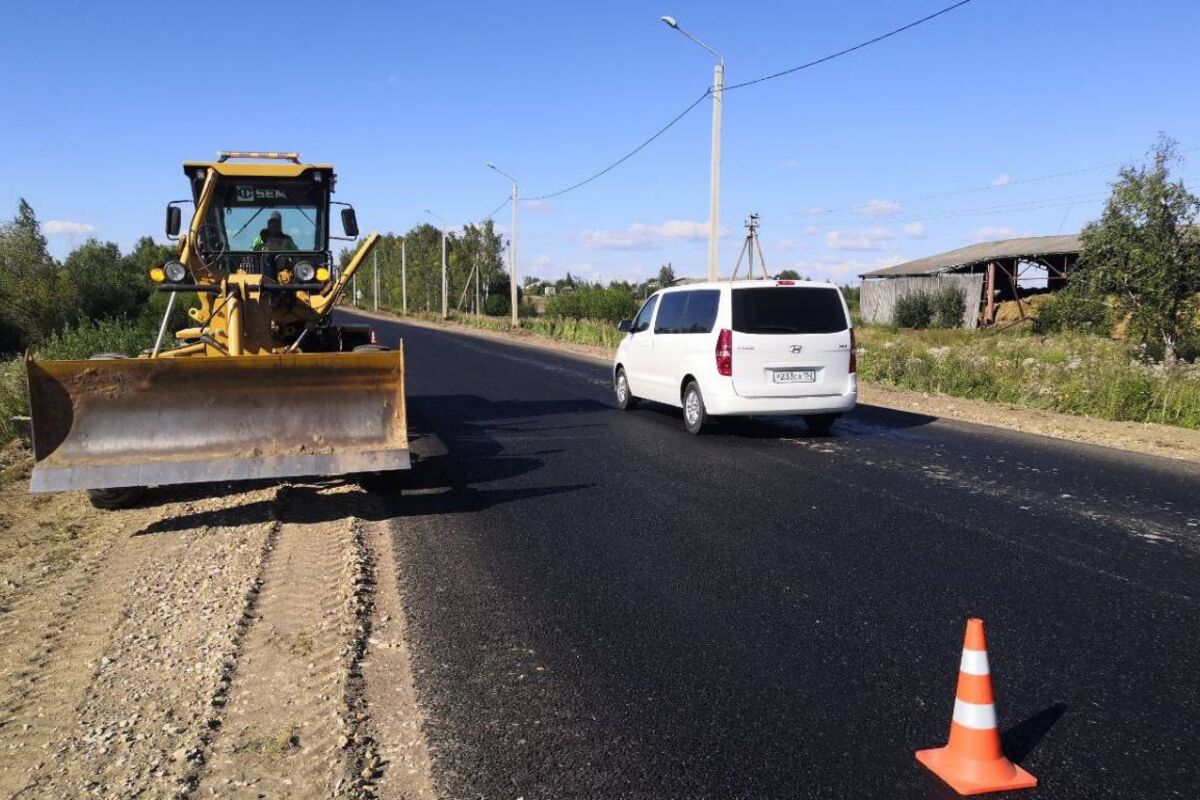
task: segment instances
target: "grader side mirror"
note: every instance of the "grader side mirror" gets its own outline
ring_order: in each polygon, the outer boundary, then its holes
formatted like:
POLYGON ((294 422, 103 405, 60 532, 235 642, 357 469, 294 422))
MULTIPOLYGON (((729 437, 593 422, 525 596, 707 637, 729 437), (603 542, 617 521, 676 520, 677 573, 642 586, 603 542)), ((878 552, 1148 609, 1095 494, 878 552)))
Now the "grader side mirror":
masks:
POLYGON ((178 235, 181 225, 181 211, 179 207, 174 205, 168 205, 166 209, 166 218, 165 225, 166 235, 172 238, 178 235))
POLYGON ((354 209, 351 207, 346 207, 341 210, 341 217, 344 235, 351 238, 356 238, 359 234, 359 230, 354 209))

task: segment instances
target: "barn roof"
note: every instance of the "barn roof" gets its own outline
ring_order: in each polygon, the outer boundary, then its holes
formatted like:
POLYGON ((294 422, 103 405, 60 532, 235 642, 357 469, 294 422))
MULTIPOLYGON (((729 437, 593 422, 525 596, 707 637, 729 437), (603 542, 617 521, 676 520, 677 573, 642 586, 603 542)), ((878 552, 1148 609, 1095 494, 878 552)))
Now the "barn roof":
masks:
POLYGON ((860 275, 864 278, 927 275, 949 271, 995 260, 1018 258, 1033 258, 1052 255, 1077 254, 1081 248, 1079 235, 1057 235, 1053 236, 1027 237, 980 243, 951 251, 899 264, 860 275))

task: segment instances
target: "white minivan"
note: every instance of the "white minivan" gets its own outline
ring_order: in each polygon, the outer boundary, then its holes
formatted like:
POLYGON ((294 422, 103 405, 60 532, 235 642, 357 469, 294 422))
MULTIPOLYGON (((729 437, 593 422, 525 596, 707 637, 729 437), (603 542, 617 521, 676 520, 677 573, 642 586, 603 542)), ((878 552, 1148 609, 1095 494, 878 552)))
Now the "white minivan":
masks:
POLYGON ((623 320, 618 328, 626 333, 617 350, 612 374, 618 407, 627 410, 643 399, 683 408, 686 430, 698 434, 710 418, 737 415, 802 415, 813 433, 827 433, 836 418, 855 407, 857 392, 855 340, 848 310, 839 288, 831 284, 808 281, 767 279, 696 283, 666 288, 649 297, 633 320, 623 320))

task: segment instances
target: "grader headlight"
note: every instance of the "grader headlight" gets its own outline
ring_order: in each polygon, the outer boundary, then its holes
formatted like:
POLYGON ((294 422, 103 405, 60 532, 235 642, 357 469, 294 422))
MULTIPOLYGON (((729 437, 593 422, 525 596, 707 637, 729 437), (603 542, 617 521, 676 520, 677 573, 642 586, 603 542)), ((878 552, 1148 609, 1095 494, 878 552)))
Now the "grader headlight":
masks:
POLYGON ((294 266, 294 275, 298 282, 303 283, 308 283, 314 280, 316 273, 314 265, 309 262, 301 261, 294 266))
POLYGON ((170 261, 164 265, 163 270, 167 279, 173 283, 179 283, 184 281, 187 276, 187 271, 185 265, 178 261, 170 261))

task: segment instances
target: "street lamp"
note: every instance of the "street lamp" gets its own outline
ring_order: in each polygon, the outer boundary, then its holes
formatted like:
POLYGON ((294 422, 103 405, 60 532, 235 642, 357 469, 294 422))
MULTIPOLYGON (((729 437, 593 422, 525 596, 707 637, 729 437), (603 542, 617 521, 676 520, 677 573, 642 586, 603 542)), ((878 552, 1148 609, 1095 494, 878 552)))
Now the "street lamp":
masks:
POLYGON ((509 253, 510 269, 510 298, 511 324, 514 328, 519 326, 518 311, 517 279, 517 236, 519 192, 517 180, 500 169, 494 164, 489 162, 484 165, 512 182, 512 194, 511 198, 512 210, 512 229, 509 253))
POLYGON ((717 58, 718 62, 714 67, 711 160, 709 237, 708 270, 708 280, 718 280, 718 228, 720 177, 721 120, 723 99, 723 82, 724 60, 720 53, 681 27, 673 16, 662 16, 662 22, 702 47, 717 58))
POLYGON ((442 317, 444 320, 448 318, 448 305, 447 296, 448 292, 447 273, 447 265, 446 261, 447 257, 447 227, 448 223, 446 219, 428 209, 424 209, 426 213, 442 221, 441 252, 442 304, 442 317))

